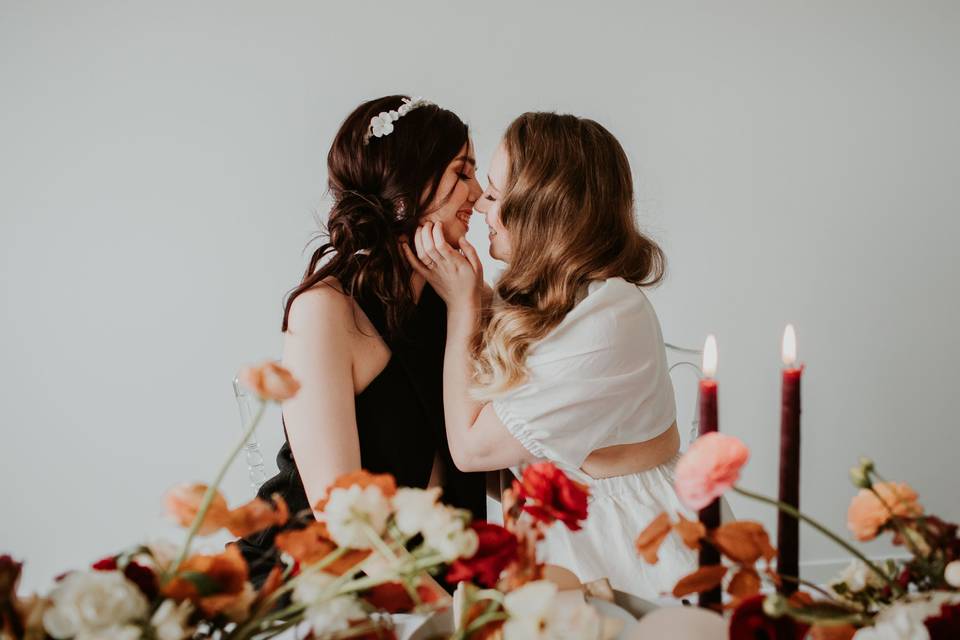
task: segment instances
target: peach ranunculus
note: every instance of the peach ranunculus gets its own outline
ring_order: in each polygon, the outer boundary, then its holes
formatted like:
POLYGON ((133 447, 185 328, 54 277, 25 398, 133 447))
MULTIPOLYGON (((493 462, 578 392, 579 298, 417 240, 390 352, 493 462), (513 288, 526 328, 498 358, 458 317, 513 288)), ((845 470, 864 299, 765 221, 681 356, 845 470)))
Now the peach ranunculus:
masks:
POLYGON ((300 390, 300 384, 288 370, 276 362, 269 361, 259 365, 245 367, 239 372, 238 377, 241 383, 264 400, 272 400, 278 402, 292 398, 300 390))
POLYGON ((216 555, 195 555, 187 559, 168 583, 162 587, 162 595, 178 602, 189 600, 199 607, 204 615, 211 616, 223 613, 232 619, 242 618, 244 610, 250 607, 254 594, 248 582, 248 567, 236 544, 229 544, 223 553, 216 555))
MULTIPOLYGON (((193 484, 181 484, 168 491, 164 499, 164 503, 168 514, 183 527, 189 527, 197 515, 200 505, 207 490, 207 485, 199 483, 193 484)), ((200 535, 209 535, 218 531, 229 524, 230 514, 226 500, 221 493, 217 491, 200 527, 197 532, 200 535)))
POLYGON ((873 484, 873 492, 869 489, 861 489, 851 502, 847 514, 847 526, 859 541, 868 541, 874 539, 881 528, 890 520, 891 516, 910 518, 923 514, 923 508, 918 502, 918 495, 907 483, 880 482, 873 484))
POLYGON ((738 438, 717 432, 712 432, 699 437, 677 463, 675 474, 675 489, 681 501, 690 509, 701 509, 723 494, 739 480, 740 470, 749 459, 749 449, 738 438))
POLYGON ((278 494, 273 494, 272 503, 260 498, 255 498, 249 502, 237 508, 230 510, 226 526, 233 535, 240 537, 245 537, 273 526, 284 526, 289 518, 289 509, 284 499, 278 494))
MULTIPOLYGON (((273 496, 273 504, 257 497, 245 505, 231 510, 221 493, 217 491, 204 517, 203 522, 197 532, 200 536, 210 535, 224 528, 239 537, 244 537, 272 526, 283 526, 289 518, 289 510, 284 500, 278 495, 273 496)), ((182 527, 190 527, 198 512, 208 486, 201 483, 178 485, 166 494, 164 501, 167 512, 182 527)))

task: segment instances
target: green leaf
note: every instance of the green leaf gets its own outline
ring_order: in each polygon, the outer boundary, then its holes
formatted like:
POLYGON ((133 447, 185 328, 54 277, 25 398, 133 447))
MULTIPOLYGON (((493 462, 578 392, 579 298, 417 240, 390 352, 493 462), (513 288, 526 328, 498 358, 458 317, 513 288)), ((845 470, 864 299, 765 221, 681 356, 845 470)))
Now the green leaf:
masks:
POLYGON ((178 577, 190 582, 195 586, 200 597, 204 597, 221 592, 223 588, 219 582, 210 576, 201 572, 189 571, 178 574, 178 577))

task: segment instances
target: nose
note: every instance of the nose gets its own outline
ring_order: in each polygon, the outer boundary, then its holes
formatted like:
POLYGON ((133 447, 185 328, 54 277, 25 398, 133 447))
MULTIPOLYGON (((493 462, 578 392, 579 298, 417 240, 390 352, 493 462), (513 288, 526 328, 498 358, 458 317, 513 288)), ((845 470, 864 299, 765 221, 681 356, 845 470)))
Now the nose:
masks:
POLYGON ((474 210, 476 213, 485 215, 488 208, 488 200, 484 197, 482 192, 478 200, 474 204, 474 210))
POLYGON ((468 200, 472 205, 476 203, 482 194, 483 190, 475 175, 471 180, 469 184, 469 191, 468 200))

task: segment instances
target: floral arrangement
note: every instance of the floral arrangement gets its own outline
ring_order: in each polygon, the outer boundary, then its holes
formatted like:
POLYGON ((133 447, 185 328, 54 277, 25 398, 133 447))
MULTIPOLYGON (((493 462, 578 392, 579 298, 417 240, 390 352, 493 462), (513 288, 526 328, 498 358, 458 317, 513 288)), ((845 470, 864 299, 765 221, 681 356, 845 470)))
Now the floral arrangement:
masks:
POLYGON ((58 577, 49 593, 22 598, 16 591, 22 565, 8 556, 0 556, 0 640, 202 640, 264 640, 294 628, 312 638, 397 638, 389 613, 435 612, 456 604, 458 625, 453 638, 522 640, 555 637, 602 640, 610 631, 596 611, 583 600, 561 606, 556 585, 543 579, 544 567, 536 560, 536 547, 546 527, 558 521, 575 530, 587 515, 587 491, 549 463, 531 464, 507 494, 505 527, 470 519, 470 514, 440 503, 440 490, 397 487, 392 476, 359 471, 338 478, 311 512, 291 513, 282 498, 258 499, 232 508, 218 489, 227 470, 260 421, 268 402, 282 402, 298 393, 299 385, 290 372, 274 362, 242 370, 240 380, 261 398, 258 410, 211 484, 185 484, 171 489, 164 498, 167 514, 188 531, 180 547, 165 543, 138 545, 58 577), (215 554, 193 553, 195 539, 225 530, 240 538, 271 527, 275 528, 275 564, 259 589, 252 586, 249 567, 236 542, 215 554), (444 572, 448 583, 461 583, 454 599, 432 578, 444 572))
POLYGON ((771 561, 777 556, 761 523, 748 521, 730 522, 710 530, 679 515, 675 523, 667 513, 658 517, 637 539, 638 552, 646 561, 656 563, 658 547, 669 534, 677 535, 693 550, 709 544, 728 562, 701 568, 678 582, 672 594, 679 597, 724 586, 729 597, 730 637, 736 640, 759 638, 854 638, 858 640, 933 640, 960 638, 960 542, 957 525, 926 514, 915 491, 904 483, 890 482, 881 477, 873 461, 864 458, 849 474, 858 492, 852 499, 847 513, 847 526, 857 540, 865 542, 890 533, 893 543, 908 551, 908 558, 876 564, 845 539, 811 517, 772 498, 744 489, 736 484, 749 456, 749 449, 735 437, 714 432, 698 438, 677 464, 675 488, 684 505, 697 510, 730 491, 775 507, 806 523, 854 556, 850 566, 826 588, 777 572, 771 561), (776 592, 762 595, 763 584, 778 588, 790 581, 800 588, 788 598, 776 592))
POLYGON ((550 462, 538 462, 525 467, 522 474, 503 495, 504 527, 482 523, 474 523, 480 538, 480 550, 471 560, 454 562, 447 580, 463 580, 455 598, 459 622, 453 640, 500 638, 504 640, 532 640, 558 638, 573 640, 597 640, 611 636, 616 628, 581 597, 564 598, 557 585, 544 578, 544 565, 537 560, 536 548, 547 528, 558 522, 572 530, 579 530, 587 515, 588 489, 568 477, 550 462))
POLYGON ((355 472, 338 479, 315 508, 317 519, 310 513, 291 514, 279 495, 268 501, 257 499, 232 509, 217 488, 228 467, 256 427, 268 402, 280 402, 296 394, 300 386, 289 372, 273 362, 243 370, 240 380, 261 398, 259 410, 211 485, 193 484, 176 487, 164 497, 168 514, 188 530, 180 549, 167 544, 142 545, 99 560, 86 569, 62 574, 48 594, 21 599, 16 591, 21 565, 7 556, 0 557, 0 635, 1 639, 174 640, 209 638, 240 640, 271 638, 296 625, 308 629, 314 638, 394 638, 388 612, 423 610, 449 605, 450 598, 429 576, 446 565, 473 556, 480 542, 476 529, 469 527, 470 514, 441 504, 438 490, 398 488, 392 476, 355 472), (248 566, 236 543, 228 544, 222 553, 208 555, 191 552, 195 539, 225 529, 240 538, 270 527, 279 528, 275 544, 278 560, 259 590, 250 583, 248 566))

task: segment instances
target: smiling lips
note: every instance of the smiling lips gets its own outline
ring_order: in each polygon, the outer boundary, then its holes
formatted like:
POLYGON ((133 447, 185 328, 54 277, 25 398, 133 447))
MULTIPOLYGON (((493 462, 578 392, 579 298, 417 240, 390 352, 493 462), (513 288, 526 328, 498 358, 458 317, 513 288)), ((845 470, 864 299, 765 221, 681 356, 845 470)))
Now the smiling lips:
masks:
POLYGON ((472 213, 472 208, 458 211, 456 215, 457 219, 461 221, 465 227, 469 228, 470 224, 470 220, 472 213))

